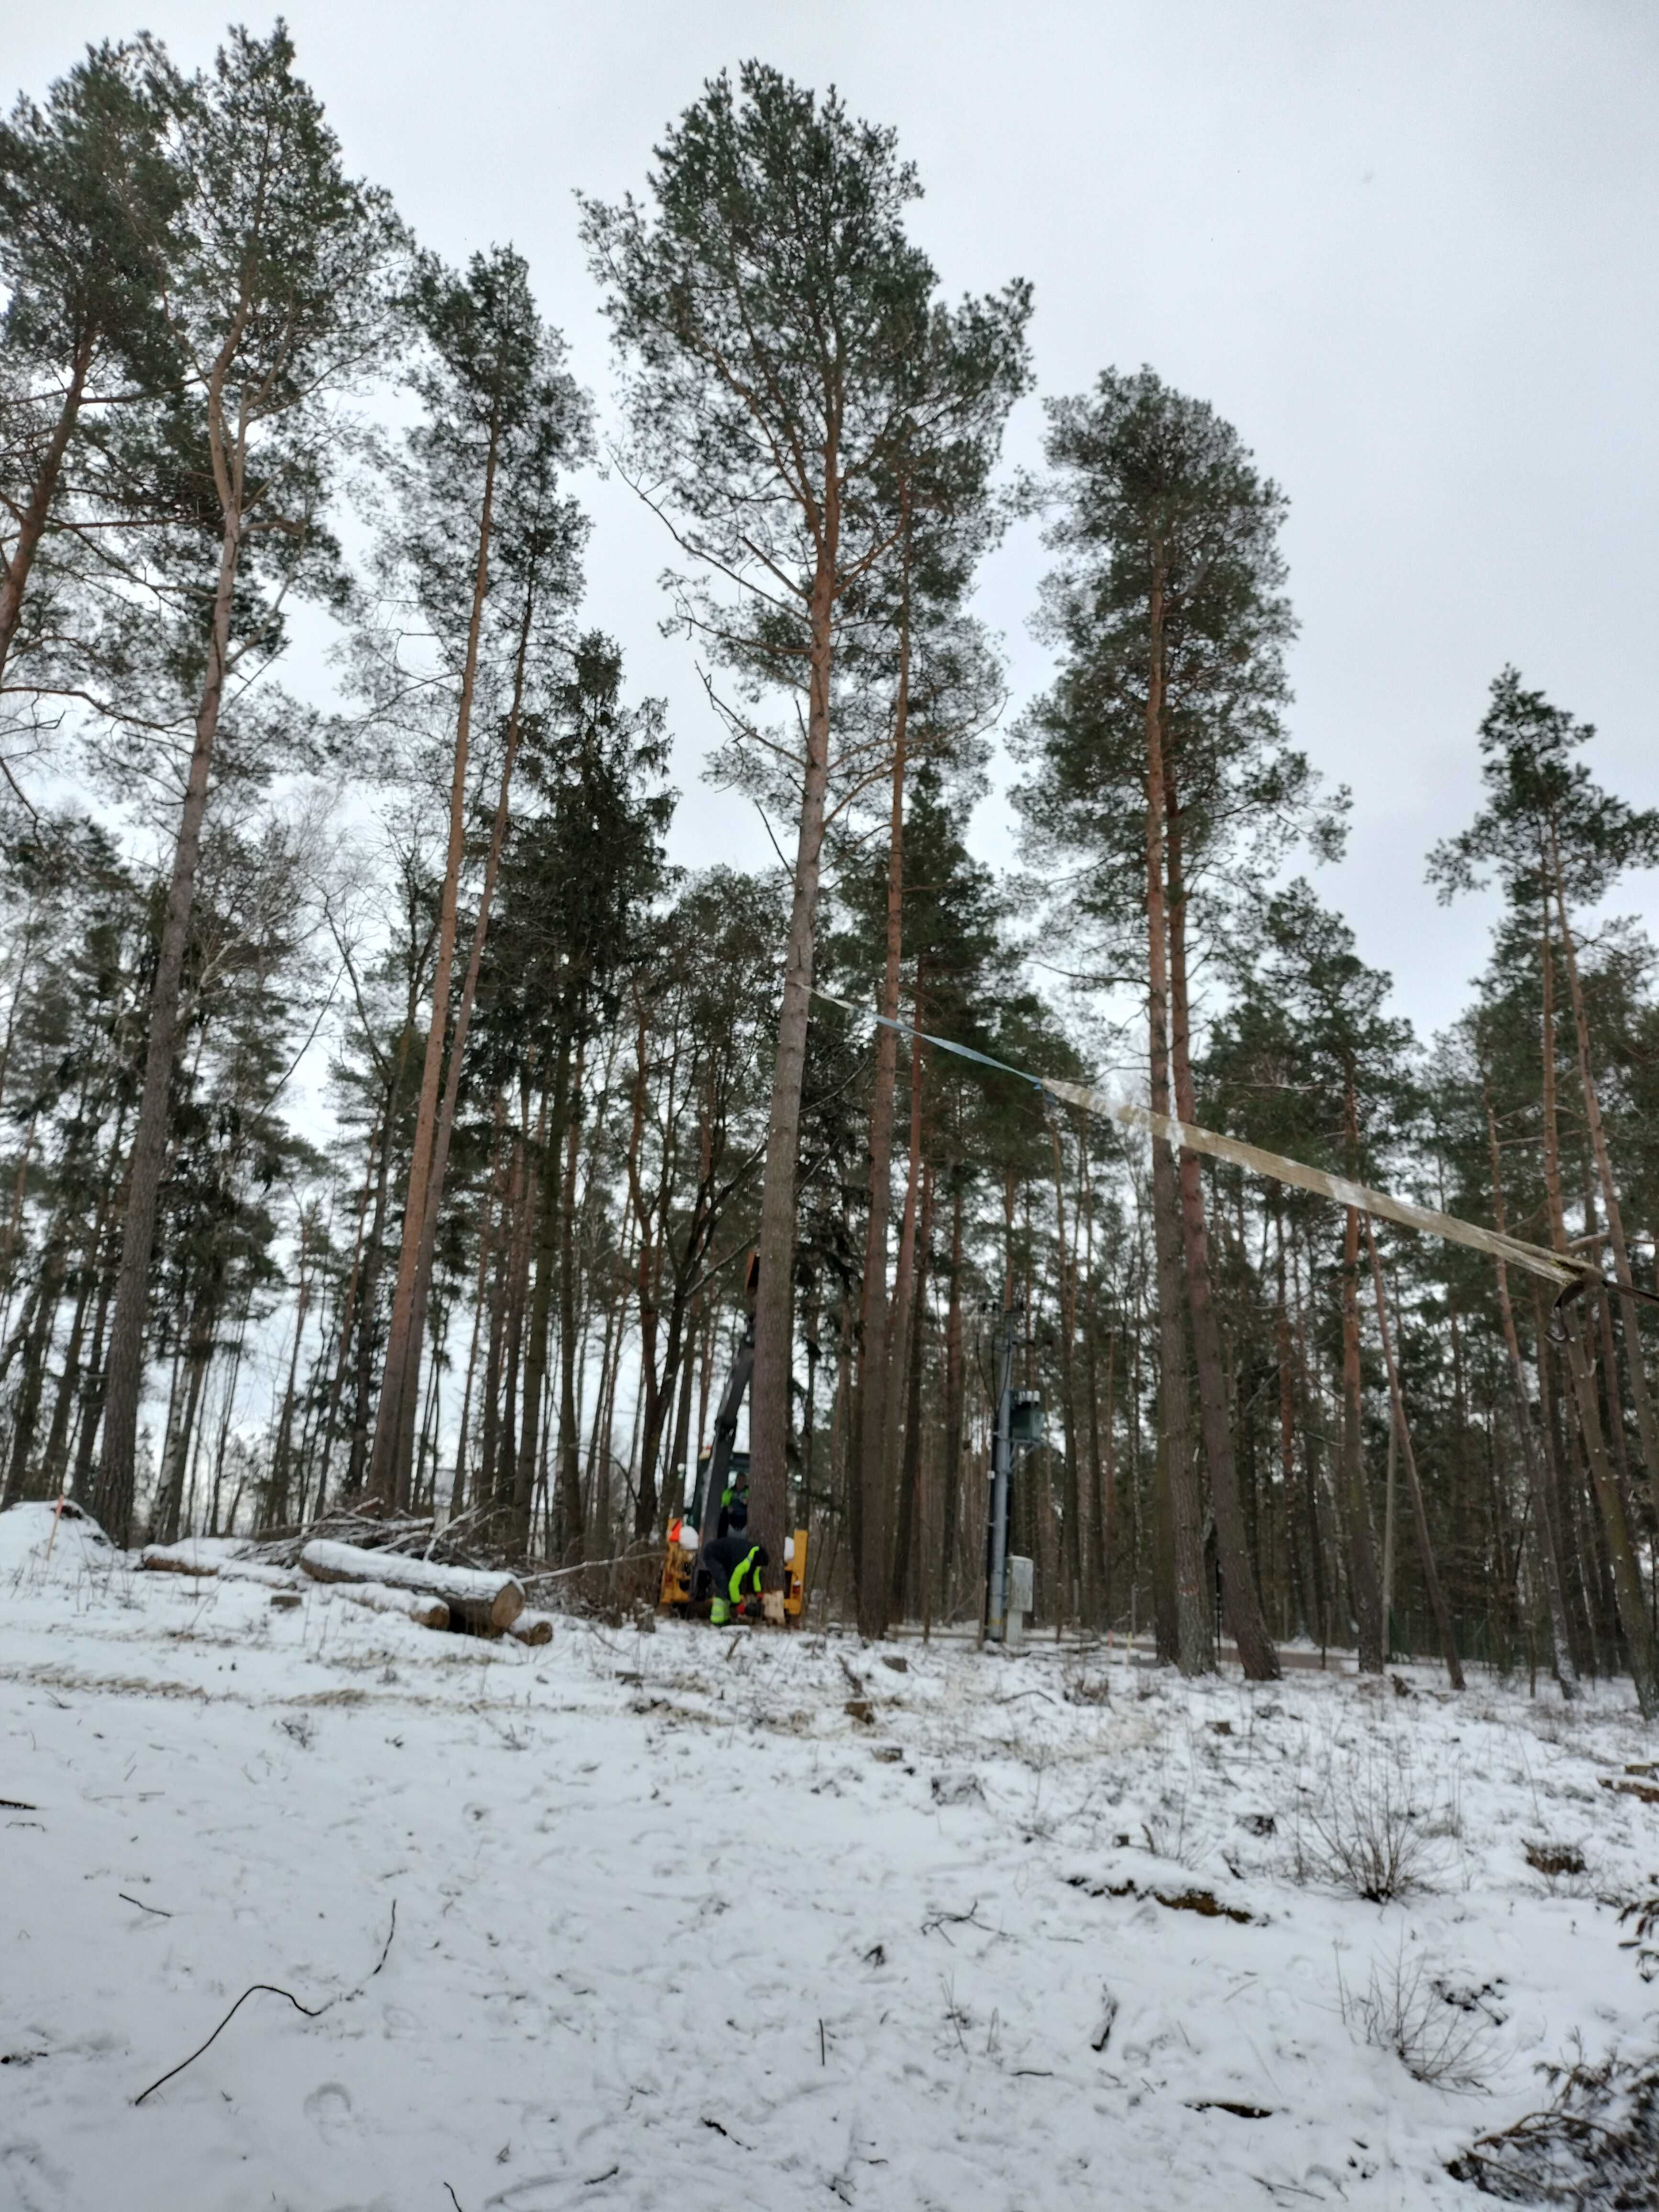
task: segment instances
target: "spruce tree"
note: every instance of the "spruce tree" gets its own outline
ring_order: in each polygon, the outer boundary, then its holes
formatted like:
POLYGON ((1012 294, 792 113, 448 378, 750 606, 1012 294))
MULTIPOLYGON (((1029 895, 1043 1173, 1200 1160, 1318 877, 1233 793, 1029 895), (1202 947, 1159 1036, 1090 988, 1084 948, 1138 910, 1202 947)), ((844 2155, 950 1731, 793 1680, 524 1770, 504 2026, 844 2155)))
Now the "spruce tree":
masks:
POLYGON ((500 1439, 494 1480, 508 1530, 520 1548, 527 1540, 540 1442, 541 1398, 556 1305, 560 1352, 558 1452, 554 1510, 556 1549, 569 1564, 580 1559, 584 1542, 577 1412, 575 1145, 582 1112, 580 1069, 587 1045, 614 1030, 623 1008, 624 981, 650 949, 645 919, 663 884, 661 842, 674 803, 662 783, 668 752, 660 701, 630 705, 623 696, 621 653, 612 641, 592 632, 577 641, 571 672, 527 736, 523 772, 529 801, 502 857, 502 909, 479 987, 488 1048, 527 1092, 532 1079, 548 1102, 547 1122, 532 1164, 538 1170, 522 1267, 534 1269, 522 1333, 525 1375, 520 1433, 500 1439))

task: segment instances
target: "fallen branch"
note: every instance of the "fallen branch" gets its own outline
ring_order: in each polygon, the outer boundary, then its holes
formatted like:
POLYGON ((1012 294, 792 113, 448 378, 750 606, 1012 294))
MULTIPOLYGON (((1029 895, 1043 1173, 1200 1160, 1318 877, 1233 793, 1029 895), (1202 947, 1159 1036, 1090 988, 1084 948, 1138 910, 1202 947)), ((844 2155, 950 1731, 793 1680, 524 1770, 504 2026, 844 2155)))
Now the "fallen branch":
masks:
POLYGON ((164 1909, 154 1907, 125 1893, 118 1893, 118 1898, 138 1909, 159 1917, 170 1917, 173 1916, 164 1909))
POLYGON ((205 2041, 185 2059, 152 2082, 132 2100, 135 2108, 183 2071, 210 2048, 248 1998, 261 1991, 282 1996, 307 2018, 315 2020, 341 2003, 355 2000, 384 1966, 396 1929, 396 1899, 392 1902, 391 1923, 386 1941, 374 1969, 355 1990, 331 1999, 317 2008, 307 2008, 290 1991, 277 1985, 256 1983, 242 1992, 205 2041))
POLYGON ((396 1898, 392 1900, 390 1924, 386 1939, 375 1966, 357 1991, 351 1992, 354 1996, 361 1992, 361 1989, 378 1975, 385 1965, 395 1934, 396 1925, 396 1898))
POLYGON ((628 1552, 606 1559, 586 1560, 556 1570, 542 1570, 525 1576, 526 1583, 532 1589, 539 1589, 540 1585, 617 1565, 635 1564, 660 1557, 665 1547, 659 1545, 628 1552))
POLYGON ((132 2100, 135 2107, 141 2105, 155 2091, 174 2078, 208 2050, 249 1997, 262 1991, 283 1996, 297 2010, 307 2017, 314 2019, 331 2008, 327 2005, 313 2008, 306 2007, 291 1991, 276 1985, 256 1984, 246 1990, 203 2044, 187 2057, 153 2082, 132 2100))
POLYGON ((924 1936, 936 1931, 944 1936, 948 1945, 951 1940, 945 1933, 947 1926, 970 1925, 982 1932, 999 1933, 977 1919, 978 1904, 976 1899, 965 1913, 939 1912, 922 1923, 921 1931, 924 1936))

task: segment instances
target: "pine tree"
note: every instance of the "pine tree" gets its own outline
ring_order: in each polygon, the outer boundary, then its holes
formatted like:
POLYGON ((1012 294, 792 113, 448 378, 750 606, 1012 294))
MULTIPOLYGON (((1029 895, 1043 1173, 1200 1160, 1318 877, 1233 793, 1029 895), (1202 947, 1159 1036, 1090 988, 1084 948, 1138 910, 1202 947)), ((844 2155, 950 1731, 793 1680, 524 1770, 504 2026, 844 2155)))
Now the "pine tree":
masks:
POLYGON ((151 998, 144 1076, 132 1146, 119 1275, 111 1333, 104 1436, 95 1510, 111 1534, 124 1537, 131 1517, 150 1262, 167 1141, 167 1100, 179 1036, 179 994, 217 738, 228 688, 278 641, 281 599, 289 588, 336 589, 337 571, 322 514, 339 438, 332 409, 340 393, 379 368, 388 328, 387 275, 400 234, 383 197, 348 178, 315 95, 293 72, 293 45, 280 24, 265 42, 234 31, 210 78, 165 79, 170 155, 184 189, 174 230, 156 249, 172 343, 181 352, 188 383, 181 428, 206 473, 201 511, 216 520, 216 562, 196 629, 194 663, 199 677, 184 796, 151 998))
MULTIPOLYGON (((1049 536, 1064 559, 1045 584, 1046 628, 1066 654, 1058 685, 1030 714, 1020 748, 1038 771, 1019 794, 1033 848, 1068 850, 1084 861, 1077 903, 1085 917, 1120 934, 1131 920, 1125 885, 1144 886, 1152 1110, 1195 1120, 1190 1036, 1189 908, 1197 886, 1224 890, 1228 868, 1261 878, 1290 818, 1308 819, 1312 785, 1305 763, 1282 739, 1283 651, 1292 629, 1277 539, 1285 503, 1224 422, 1145 370, 1133 377, 1104 371, 1090 396, 1050 403, 1048 452, 1064 503, 1049 536)), ((1153 1145, 1153 1212, 1158 1253, 1161 1445, 1174 1588, 1174 1655, 1189 1673, 1213 1665, 1201 1561, 1201 1508, 1186 1444, 1183 1304, 1194 1341, 1205 1454, 1222 1559, 1226 1616, 1248 1673, 1265 1679, 1277 1670, 1248 1555, 1230 1428, 1199 1160, 1153 1145)))
POLYGON ((460 1074, 509 811, 513 773, 526 722, 568 660, 562 629, 579 586, 577 556, 586 530, 577 508, 559 489, 560 475, 589 447, 588 408, 563 367, 563 342, 539 320, 523 258, 509 247, 474 257, 464 277, 428 258, 418 270, 413 309, 428 352, 411 380, 427 410, 398 481, 402 496, 384 564, 389 591, 403 586, 429 630, 436 673, 405 669, 397 631, 391 660, 374 670, 380 687, 398 700, 410 679, 426 672, 454 714, 447 856, 441 883, 431 1008, 404 1210, 403 1234, 376 1425, 370 1486, 388 1501, 407 1502, 412 1468, 424 1313, 460 1074), (493 679, 505 696, 500 781, 471 950, 451 1030, 449 1014, 467 836, 467 781, 475 702, 493 679))
MULTIPOLYGON (((920 189, 890 131, 854 120, 834 93, 822 101, 760 64, 746 63, 737 90, 721 76, 668 132, 650 181, 653 207, 585 205, 584 230, 618 345, 634 365, 627 392, 637 471, 703 574, 681 594, 687 624, 722 657, 805 692, 804 744, 798 760, 799 817, 764 1188, 750 1433, 754 1524, 776 1560, 781 1558, 790 1390, 796 1170, 823 832, 832 772, 831 726, 837 620, 842 598, 885 553, 895 531, 890 489, 897 458, 915 430, 915 365, 927 355, 935 273, 903 231, 904 211, 920 189)), ((1022 287, 979 310, 1003 355, 1018 357, 1028 301, 1022 287)))
POLYGON ((164 314, 161 249, 182 198, 183 179, 162 152, 164 60, 149 40, 129 45, 97 46, 49 90, 44 109, 23 98, 0 129, 0 277, 9 294, 0 333, 0 394, 3 394, 3 506, 0 506, 0 690, 27 691, 27 678, 3 682, 38 559, 52 529, 108 520, 86 448, 88 427, 118 401, 173 384, 179 371, 164 314))
MULTIPOLYGON (((1431 854, 1429 873, 1446 901, 1495 873, 1516 921, 1529 916, 1537 931, 1540 1010, 1545 1175, 1551 1238, 1559 1251, 1568 1248, 1557 1109, 1556 967, 1558 951, 1566 970, 1586 1121, 1624 1309, 1630 1376, 1650 1484, 1659 1469, 1659 1431, 1637 1329, 1633 1278, 1592 1063, 1592 1049, 1569 902, 1590 902, 1602 896, 1626 867, 1659 861, 1659 811, 1637 811, 1598 787, 1574 754, 1595 732, 1522 685, 1512 666, 1495 678, 1480 736, 1486 803, 1472 824, 1431 854)), ((1659 1698, 1651 1625, 1643 1597, 1632 1533, 1608 1450, 1595 1384, 1595 1354, 1576 1317, 1567 1317, 1563 1332, 1582 1437, 1602 1518, 1620 1622, 1644 1712, 1659 1698)), ((1617 1373, 1607 1375, 1609 1412, 1618 1419, 1617 1373)))

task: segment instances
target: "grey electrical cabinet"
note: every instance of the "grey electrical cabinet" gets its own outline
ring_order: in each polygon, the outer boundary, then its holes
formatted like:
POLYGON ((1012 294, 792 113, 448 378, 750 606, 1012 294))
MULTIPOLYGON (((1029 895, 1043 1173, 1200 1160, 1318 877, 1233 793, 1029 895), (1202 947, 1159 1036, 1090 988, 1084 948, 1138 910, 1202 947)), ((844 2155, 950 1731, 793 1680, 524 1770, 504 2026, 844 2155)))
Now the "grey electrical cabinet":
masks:
POLYGON ((1041 1445, 1045 1440, 1044 1413, 1041 1394, 1035 1389, 1018 1389, 1011 1392, 1010 1424, 1011 1440, 1015 1450, 1025 1450, 1041 1445))

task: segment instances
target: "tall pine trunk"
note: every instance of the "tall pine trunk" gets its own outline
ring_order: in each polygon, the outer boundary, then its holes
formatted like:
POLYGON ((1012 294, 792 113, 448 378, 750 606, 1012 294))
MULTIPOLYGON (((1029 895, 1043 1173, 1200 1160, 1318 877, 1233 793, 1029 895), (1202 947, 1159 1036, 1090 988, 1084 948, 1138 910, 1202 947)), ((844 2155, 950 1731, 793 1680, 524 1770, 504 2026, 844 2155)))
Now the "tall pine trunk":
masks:
POLYGON ((458 928, 459 881, 465 850, 465 805, 471 717, 476 686, 484 603, 489 591, 489 556, 500 434, 499 406, 492 414, 483 487, 469 621, 460 683, 450 796, 448 836, 430 1014, 405 1200, 399 1260, 382 1375, 368 1487, 388 1504, 407 1494, 420 1355, 416 1310, 417 1282, 448 1028, 448 1010, 458 928))
POLYGON ((1090 1462, 1090 1493, 1086 1620, 1097 1632, 1109 1627, 1110 1620, 1110 1577, 1114 1562, 1115 1459, 1115 1329, 1108 1331, 1105 1392, 1105 1450, 1103 1468, 1097 1347, 1098 1322, 1094 1254, 1094 1192, 1086 1129, 1079 1136, 1084 1183, 1085 1269, 1084 1288, 1084 1342, 1090 1462))
POLYGON ((1381 1674, 1385 1663, 1387 1626, 1383 1615, 1381 1583, 1364 1462, 1358 1274, 1360 1215, 1351 1206, 1346 1212, 1341 1282, 1342 1355, 1342 1420, 1341 1459, 1351 1568, 1351 1589, 1358 1631, 1359 1672, 1381 1674))
MULTIPOLYGON (((1644 1717, 1651 1716, 1656 1704, 1651 1630, 1623 1499, 1609 1464, 1596 1393, 1594 1365, 1574 1316, 1565 1316, 1565 1349, 1583 1448, 1599 1512, 1615 1607, 1639 1705, 1644 1717)), ((1548 893, 1545 890, 1540 929, 1540 1039, 1543 1100, 1545 1182, 1553 1246, 1563 1254, 1568 1249, 1562 1194, 1557 1110, 1553 958, 1548 893)))
MULTIPOLYGON (((138 1414, 143 1395, 149 1284, 160 1191, 167 1155, 170 1091, 178 1042, 180 995, 214 752, 229 659, 230 625, 242 544, 242 454, 232 455, 206 663, 151 994, 143 1079, 128 1175, 126 1209, 106 1376, 102 1451, 94 1504, 95 1516, 117 1543, 127 1542, 131 1522, 138 1414)), ((216 424, 221 394, 216 387, 210 395, 210 424, 216 424)), ((222 429, 212 428, 216 461, 222 461, 222 429)))
POLYGON ((185 1474, 206 1376, 214 1348, 214 1328, 217 1315, 216 1299, 206 1290, 198 1294, 192 1311, 185 1364, 185 1394, 161 1473, 161 1490, 153 1522, 155 1540, 170 1545, 179 1539, 185 1474))
POLYGON ((1406 1469, 1419 1567, 1436 1623, 1443 1657, 1453 1688, 1462 1692, 1465 1685, 1451 1622, 1432 1547, 1425 1501, 1406 1414, 1391 1337, 1382 1277, 1370 1215, 1365 1218, 1365 1236, 1390 1400, 1391 1417, 1406 1469))
MULTIPOLYGON (((1638 1322, 1638 1307, 1622 1217, 1593 1070, 1588 1017, 1573 935, 1568 920, 1559 851, 1553 826, 1550 834, 1550 854, 1556 908, 1572 1009, 1585 1114, 1608 1230, 1620 1300, 1631 1389, 1644 1465, 1644 1480, 1650 1512, 1659 1506, 1653 1487, 1659 1476, 1659 1426, 1646 1372, 1638 1322)), ((1616 1376, 1609 1368, 1609 1395, 1616 1403, 1616 1376)))
POLYGON ((1064 1191, 1064 1157, 1058 1123, 1051 1121, 1050 1135, 1054 1158, 1056 1221, 1056 1262, 1063 1450, 1062 1480, 1063 1547, 1066 1572, 1057 1578, 1062 1592, 1071 1601, 1057 1606, 1057 1618, 1063 1619, 1068 1610, 1081 1620, 1087 1613, 1075 1353, 1077 1291, 1075 1254, 1069 1248, 1064 1191))
MULTIPOLYGON (((1276 1680, 1280 1668, 1262 1611, 1240 1502, 1218 1324, 1215 1311, 1200 1163, 1197 1154, 1183 1148, 1179 1156, 1179 1190, 1188 1292, 1199 1384, 1201 1422, 1223 1579, 1224 1620, 1233 1637, 1247 1680, 1276 1680)), ((1182 1121, 1196 1122, 1196 1099, 1190 1054, 1190 1012, 1186 957, 1186 900, 1180 811, 1172 771, 1165 765, 1172 1044, 1177 1112, 1182 1121)))
POLYGON ((834 609, 840 529, 839 456, 827 453, 817 563, 808 609, 810 672, 805 760, 785 968, 769 1109, 759 1236, 755 1353, 750 1398, 750 1526, 775 1563, 769 1576, 775 1587, 781 1574, 787 1510, 787 1450, 790 1417, 796 1172, 828 781, 834 609))
MULTIPOLYGON (((1382 1673, 1385 1662, 1388 1633, 1364 1461, 1358 1274, 1360 1221, 1358 1211, 1351 1206, 1346 1212, 1341 1285, 1343 1419, 1342 1458, 1348 1520, 1352 1596, 1358 1632, 1358 1662, 1360 1672, 1382 1673)), ((1354 1080, 1350 1070, 1345 1090, 1345 1121, 1351 1175, 1358 1173, 1358 1108, 1354 1080)))
MULTIPOLYGON (((1155 1139, 1152 1147, 1153 1218, 1157 1260, 1159 1348, 1159 1445, 1155 1553, 1160 1656, 1173 1656, 1184 1674, 1213 1672, 1214 1651, 1203 1563, 1200 1494, 1189 1450, 1180 1220, 1175 1158, 1169 1146, 1155 1139)), ((1146 879, 1149 965, 1150 1091, 1152 1113, 1170 1118, 1169 939, 1164 888, 1165 799, 1163 723, 1164 675, 1164 580, 1161 568, 1154 572, 1150 604, 1151 651, 1146 718, 1147 755, 1146 879)))
MULTIPOLYGON (((892 1553, 885 1563, 888 1578, 880 1633, 902 1613, 911 1544, 913 1498, 902 1494, 903 1467, 909 1464, 903 1400, 915 1342, 917 1283, 923 1268, 917 1257, 918 1231, 925 1239, 928 1223, 917 1213, 921 1176, 923 1048, 919 1039, 911 1039, 909 1144, 906 1191, 886 1352, 888 1412, 879 1478, 884 1500, 892 1500, 896 1482, 901 1489, 892 1553)), ((919 989, 915 1024, 920 1026, 921 1011, 919 989)))
POLYGON ((856 1415, 851 1452, 854 1583, 860 1633, 867 1638, 880 1636, 886 1625, 890 1513, 888 1435, 892 1424, 889 1395, 896 1385, 889 1356, 897 1298, 890 1310, 887 1287, 888 1236, 891 1203, 891 1155, 896 1069, 896 1032, 887 1025, 897 1018, 902 948, 903 812, 908 732, 908 629, 902 625, 891 765, 884 972, 880 1011, 884 1021, 877 1029, 868 1140, 868 1194, 860 1320, 854 1366, 856 1415))
POLYGON ((577 1339, 576 1316, 575 1219, 584 1054, 580 1043, 571 1083, 563 1167, 559 1198, 558 1273, 560 1379, 560 1416, 555 1543, 562 1565, 580 1563, 584 1547, 576 1382, 577 1339))
MULTIPOLYGON (((1544 1462, 1533 1430, 1533 1410, 1526 1395, 1526 1376, 1516 1322, 1516 1309, 1509 1297, 1509 1272, 1501 1259, 1494 1261, 1498 1271, 1498 1310, 1504 1328, 1504 1351, 1509 1356, 1509 1385, 1516 1401, 1516 1425, 1526 1469, 1526 1486, 1533 1502, 1533 1533, 1555 1648, 1555 1673, 1565 1698, 1577 1698, 1579 1679, 1566 1613, 1566 1596, 1544 1462)), ((1493 1200, 1493 1222, 1501 1237, 1504 1231, 1504 1184, 1498 1159, 1498 1123, 1489 1092, 1482 1081, 1482 1096, 1486 1110, 1486 1145, 1491 1152, 1491 1197, 1493 1200)))
POLYGON ((964 1373, 962 1288, 965 1172, 957 1162, 951 1170, 951 1249, 945 1352, 945 1394, 939 1608, 948 1614, 951 1601, 958 1537, 963 1438, 964 1373))

